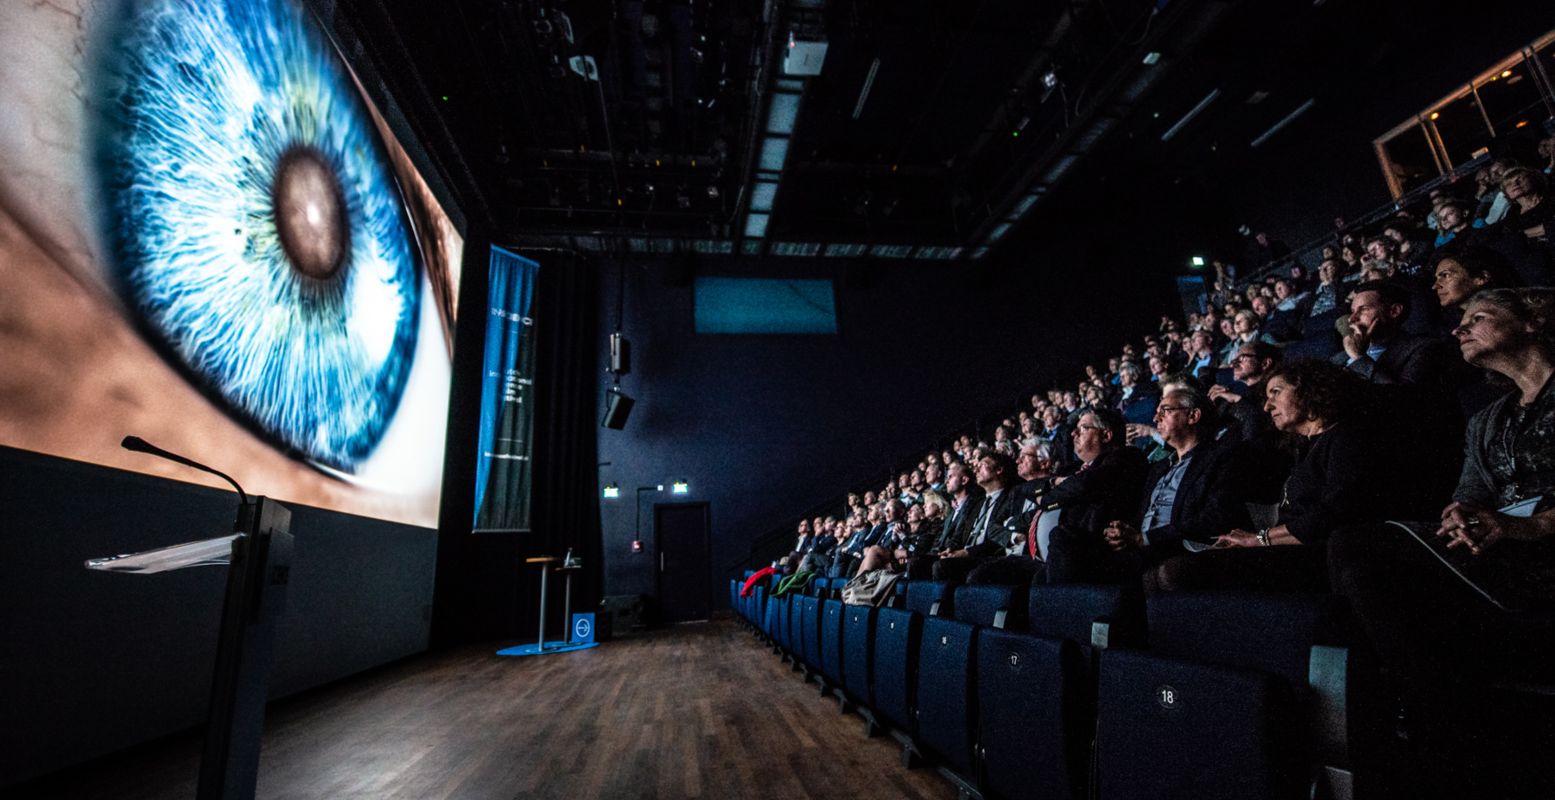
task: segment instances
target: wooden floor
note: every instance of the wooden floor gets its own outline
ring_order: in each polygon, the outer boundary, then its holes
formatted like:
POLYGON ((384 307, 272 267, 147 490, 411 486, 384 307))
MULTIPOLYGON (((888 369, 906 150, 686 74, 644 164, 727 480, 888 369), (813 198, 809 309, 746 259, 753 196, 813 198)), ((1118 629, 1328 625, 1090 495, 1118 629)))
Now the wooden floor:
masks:
MULTIPOLYGON (((679 798, 952 798, 955 789, 930 769, 902 769, 898 745, 889 737, 865 739, 861 718, 846 714, 730 620, 679 627, 611 642, 592 650, 530 658, 501 658, 490 645, 425 657, 272 706, 267 721, 258 790, 261 798, 679 798)), ((129 799, 193 797, 199 741, 192 735, 168 740, 31 785, 25 797, 129 799)))

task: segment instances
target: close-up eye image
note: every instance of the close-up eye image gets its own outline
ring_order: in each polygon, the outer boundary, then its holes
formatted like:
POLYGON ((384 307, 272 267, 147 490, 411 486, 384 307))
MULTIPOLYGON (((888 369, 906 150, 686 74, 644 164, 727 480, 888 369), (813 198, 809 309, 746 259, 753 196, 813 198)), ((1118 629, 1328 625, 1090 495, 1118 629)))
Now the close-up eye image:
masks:
POLYGON ((390 163, 356 88, 326 41, 289 0, 193 3, 141 0, 125 5, 101 67, 102 122, 94 137, 104 231, 112 277, 142 326, 181 370, 260 433, 304 459, 350 474, 372 453, 396 412, 414 356, 421 288, 419 254, 390 163))
POLYGON ((0 445, 193 483, 213 480, 120 449, 119 440, 133 434, 233 475, 247 490, 296 503, 425 527, 435 525, 441 496, 463 218, 437 177, 423 171, 426 155, 377 75, 364 76, 342 56, 341 43, 307 0, 80 0, 45 5, 0 4, 0 97, 7 101, 0 122, 0 346, 9 368, 0 372, 0 445))

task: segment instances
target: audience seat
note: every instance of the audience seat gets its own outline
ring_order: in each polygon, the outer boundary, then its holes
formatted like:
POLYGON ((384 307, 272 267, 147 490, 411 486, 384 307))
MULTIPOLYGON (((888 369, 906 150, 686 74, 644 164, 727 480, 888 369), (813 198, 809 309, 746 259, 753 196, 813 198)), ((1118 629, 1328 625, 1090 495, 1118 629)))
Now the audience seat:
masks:
POLYGON ((1036 584, 1030 587, 1027 617, 1027 627, 1033 634, 1072 641, 1083 646, 1088 653, 1090 649, 1141 643, 1144 626, 1144 605, 1142 593, 1136 588, 1113 585, 1067 584, 1036 584))
POLYGON ((1354 784, 1346 764, 1348 650, 1341 645, 1342 603, 1331 596, 1218 592, 1166 594, 1151 598, 1147 607, 1150 651, 1107 650, 1101 657, 1098 709, 1097 768, 1099 798, 1195 797, 1200 798, 1302 798, 1314 795, 1348 797, 1354 784))
POLYGON ((906 591, 906 609, 926 617, 939 616, 947 616, 952 612, 954 586, 946 581, 924 580, 909 581, 906 591))
POLYGON ((857 705, 873 706, 875 702, 871 689, 871 681, 874 651, 874 629, 876 609, 870 606, 849 605, 844 608, 842 640, 843 660, 842 670, 843 684, 847 696, 857 705))
POLYGON ((911 736, 912 730, 911 704, 916 688, 917 655, 923 620, 922 616, 900 609, 883 608, 876 611, 874 633, 874 650, 872 692, 877 720, 911 736))
POLYGON ((1025 629, 1028 610, 1028 587, 1024 585, 988 585, 963 585, 955 588, 953 606, 955 619, 969 624, 1013 630, 1025 629))
POLYGON ((808 674, 818 672, 820 663, 820 598, 806 595, 800 599, 801 639, 799 651, 801 661, 805 666, 808 674))
POLYGON ((990 798, 1080 798, 1087 784, 1086 769, 1093 729, 1094 694, 1081 646, 1071 641, 1015 632, 984 629, 979 634, 976 647, 975 688, 977 703, 977 725, 983 794, 990 798))
POLYGON ((917 682, 915 708, 916 740, 925 752, 964 780, 974 780, 975 714, 972 664, 979 630, 975 625, 944 617, 930 617, 923 620, 917 660, 917 682))
POLYGON ((822 601, 820 611, 821 617, 818 654, 820 671, 825 680, 826 685, 823 689, 834 687, 840 690, 843 680, 842 638, 844 612, 846 607, 839 599, 827 599, 822 601))

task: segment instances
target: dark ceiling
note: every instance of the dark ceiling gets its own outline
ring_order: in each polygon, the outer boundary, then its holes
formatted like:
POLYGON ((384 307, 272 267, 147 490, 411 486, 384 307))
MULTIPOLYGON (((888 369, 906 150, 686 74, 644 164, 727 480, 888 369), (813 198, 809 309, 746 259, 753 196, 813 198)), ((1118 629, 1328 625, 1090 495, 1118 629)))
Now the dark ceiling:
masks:
POLYGON ((339 0, 342 12, 378 21, 362 27, 377 61, 403 54, 397 78, 412 74, 479 194, 497 237, 518 242, 567 236, 587 249, 615 236, 652 251, 862 255, 973 258, 1008 247, 1037 220, 1123 190, 1159 196, 1218 181, 1250 182, 1264 165, 1284 167, 1293 147, 1343 137, 1368 150, 1370 139, 1474 71, 1555 25, 1555 10, 1491 0, 1466 17, 1461 3, 1400 0, 965 0, 617 0, 455 0, 434 4, 339 0), (825 41, 824 67, 813 77, 787 75, 785 52, 825 41), (797 96, 797 122, 789 132, 768 117, 797 96), (1203 111, 1164 140, 1165 133, 1201 102, 1203 111), (1291 126, 1251 143, 1304 105, 1291 126), (787 155, 773 162, 770 140, 787 155))

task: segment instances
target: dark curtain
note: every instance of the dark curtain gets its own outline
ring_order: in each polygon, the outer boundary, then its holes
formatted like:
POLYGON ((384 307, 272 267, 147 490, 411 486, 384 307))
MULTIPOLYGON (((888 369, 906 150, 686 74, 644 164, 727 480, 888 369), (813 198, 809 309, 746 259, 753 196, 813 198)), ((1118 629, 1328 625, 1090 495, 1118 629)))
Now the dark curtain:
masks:
MULTIPOLYGON (((598 506, 597 455, 599 354, 604 343, 595 341, 598 285, 596 265, 565 251, 518 251, 540 264, 533 310, 536 337, 534 453, 530 532, 471 533, 480 406, 480 385, 487 288, 487 246, 472 239, 471 247, 485 252, 466 254, 455 359, 457 377, 452 398, 444 499, 441 520, 432 635, 434 649, 475 641, 522 640, 536 635, 541 567, 524 563, 527 557, 563 556, 570 547, 585 567, 572 575, 572 612, 595 611, 600 597, 602 568, 598 506)), ((552 572, 546 629, 548 641, 563 636, 563 575, 552 572)))

